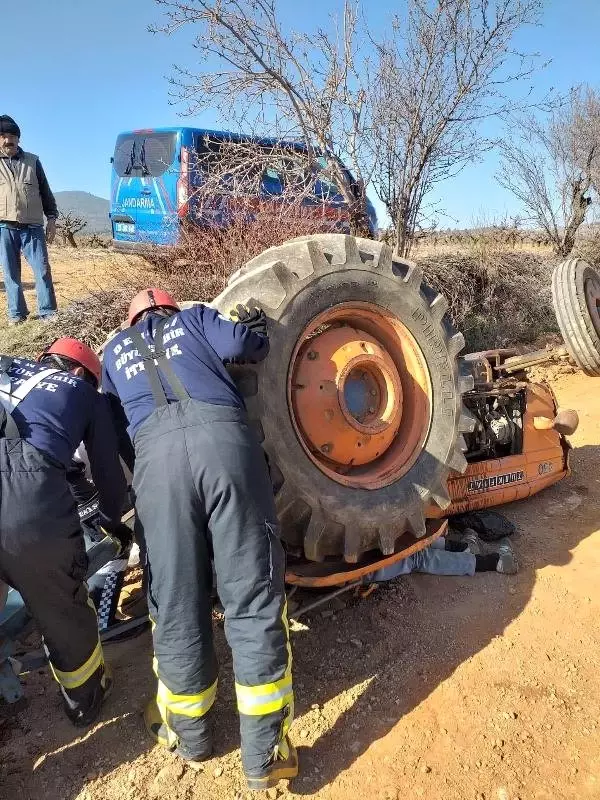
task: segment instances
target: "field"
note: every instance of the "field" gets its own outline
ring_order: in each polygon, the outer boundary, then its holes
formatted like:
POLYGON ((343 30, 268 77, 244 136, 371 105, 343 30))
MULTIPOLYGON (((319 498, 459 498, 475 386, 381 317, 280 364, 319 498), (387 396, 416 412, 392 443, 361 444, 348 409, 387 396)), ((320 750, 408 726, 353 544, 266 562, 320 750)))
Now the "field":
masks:
MULTIPOLYGON (((271 791, 269 797, 338 800, 360 796, 366 800, 552 800, 600 797, 600 652, 598 575, 600 566, 600 404, 597 380, 566 369, 546 374, 562 406, 577 408, 582 421, 572 441, 573 476, 532 499, 503 509, 519 528, 514 544, 522 567, 518 575, 479 574, 472 578, 409 576, 381 588, 368 598, 339 601, 303 620, 292 633, 298 716, 292 732, 301 758, 301 775, 289 787, 271 791)), ((115 674, 115 688, 98 724, 82 737, 61 717, 56 686, 44 670, 25 678, 29 707, 14 716, 0 715, 0 796, 32 800, 245 800, 252 796, 245 790, 240 766, 231 663, 219 618, 214 621, 221 665, 220 693, 216 716, 216 754, 197 774, 146 739, 140 713, 153 691, 150 634, 105 648, 115 674)), ((82 252, 53 260, 59 298, 65 302, 98 285, 119 284, 124 270, 141 270, 140 264, 82 252)))

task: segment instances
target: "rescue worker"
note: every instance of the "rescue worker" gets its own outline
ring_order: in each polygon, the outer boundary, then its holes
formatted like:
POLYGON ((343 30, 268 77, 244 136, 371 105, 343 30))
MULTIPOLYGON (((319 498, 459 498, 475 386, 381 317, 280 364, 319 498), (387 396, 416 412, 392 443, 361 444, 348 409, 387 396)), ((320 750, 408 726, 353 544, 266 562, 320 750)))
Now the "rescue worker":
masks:
POLYGON ((137 520, 146 543, 149 575, 148 602, 153 628, 157 697, 145 710, 146 727, 154 738, 194 766, 212 754, 210 714, 217 692, 217 663, 213 645, 211 612, 212 554, 220 597, 225 610, 225 633, 232 649, 240 723, 242 761, 249 788, 260 790, 297 774, 297 755, 287 736, 293 713, 291 662, 284 585, 285 558, 278 530, 271 483, 263 452, 248 421, 243 401, 223 362, 260 361, 269 353, 266 318, 261 310, 238 307, 238 321, 228 320, 204 304, 182 311, 172 297, 159 289, 146 289, 135 296, 130 305, 128 321, 131 327, 118 334, 104 350, 103 387, 118 418, 124 409, 135 450, 133 482, 137 520))
POLYGON ((67 482, 67 472, 76 449, 83 440, 88 453, 95 483, 99 492, 103 527, 110 531, 118 527, 127 487, 118 456, 116 436, 105 397, 96 392, 102 368, 95 353, 76 339, 59 339, 45 351, 40 364, 24 358, 0 357, 0 578, 20 592, 43 636, 52 671, 60 686, 66 716, 78 727, 92 724, 112 683, 104 663, 95 613, 84 582, 87 559, 75 500, 67 482))

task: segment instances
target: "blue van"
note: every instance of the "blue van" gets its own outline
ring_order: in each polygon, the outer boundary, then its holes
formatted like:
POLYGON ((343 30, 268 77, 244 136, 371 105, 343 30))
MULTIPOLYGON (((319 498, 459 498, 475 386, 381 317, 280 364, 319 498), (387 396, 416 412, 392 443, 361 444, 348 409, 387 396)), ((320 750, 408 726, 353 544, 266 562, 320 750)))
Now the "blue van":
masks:
MULTIPOLYGON (((187 222, 203 225, 223 226, 227 222, 215 215, 208 219, 194 207, 195 188, 201 179, 199 172, 194 166, 198 156, 205 155, 210 147, 211 156, 218 157, 219 142, 241 141, 298 152, 306 152, 300 143, 241 136, 227 132, 185 127, 173 127, 137 130, 118 134, 112 164, 110 213, 113 243, 117 250, 136 250, 148 245, 172 245, 178 242, 182 225, 187 222)), ((303 201, 303 205, 314 206, 316 212, 339 219, 341 230, 347 225, 347 207, 338 189, 324 174, 316 175, 311 192, 303 201)), ((283 190, 283 178, 274 167, 266 169, 261 184, 262 200, 274 200, 283 190)), ((373 234, 377 224, 375 210, 369 202, 369 217, 373 234)))

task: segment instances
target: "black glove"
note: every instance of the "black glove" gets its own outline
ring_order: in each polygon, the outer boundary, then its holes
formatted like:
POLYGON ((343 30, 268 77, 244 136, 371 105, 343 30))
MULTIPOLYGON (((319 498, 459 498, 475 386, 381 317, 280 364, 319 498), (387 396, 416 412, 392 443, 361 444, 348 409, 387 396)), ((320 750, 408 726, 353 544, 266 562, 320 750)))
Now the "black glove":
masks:
POLYGON ((99 530, 115 542, 118 547, 117 557, 122 556, 127 553, 133 541, 133 532, 128 526, 123 523, 119 523, 114 529, 108 530, 99 524, 99 530))
POLYGON ((235 322, 240 322, 253 331, 262 335, 267 335, 267 318, 263 310, 256 307, 249 308, 239 303, 230 313, 231 320, 235 322))

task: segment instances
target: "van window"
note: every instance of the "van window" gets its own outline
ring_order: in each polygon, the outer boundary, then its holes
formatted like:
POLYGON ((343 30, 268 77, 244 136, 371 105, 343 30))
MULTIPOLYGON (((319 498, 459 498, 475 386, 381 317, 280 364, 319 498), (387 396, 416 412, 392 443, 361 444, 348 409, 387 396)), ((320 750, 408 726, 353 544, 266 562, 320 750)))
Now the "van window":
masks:
POLYGON ((329 165, 325 157, 319 157, 317 161, 320 171, 318 172, 315 184, 315 195, 320 198, 327 199, 331 199, 341 194, 338 186, 333 182, 329 165))
POLYGON ((114 169, 119 177, 157 177, 163 175, 173 164, 176 148, 176 132, 170 133, 154 133, 122 134, 117 138, 114 156, 114 169))

